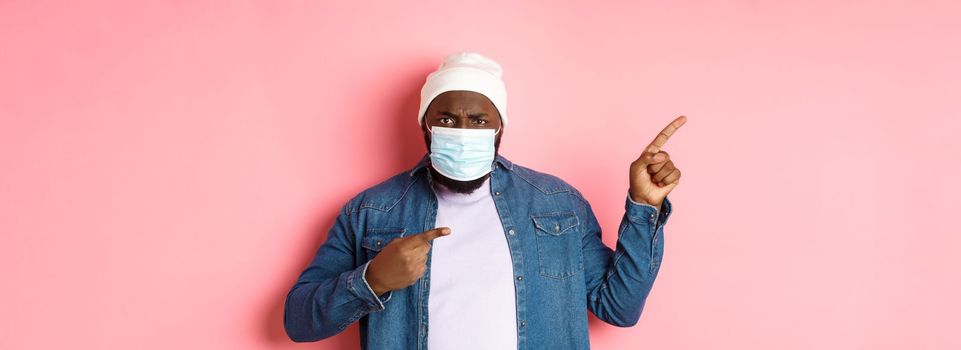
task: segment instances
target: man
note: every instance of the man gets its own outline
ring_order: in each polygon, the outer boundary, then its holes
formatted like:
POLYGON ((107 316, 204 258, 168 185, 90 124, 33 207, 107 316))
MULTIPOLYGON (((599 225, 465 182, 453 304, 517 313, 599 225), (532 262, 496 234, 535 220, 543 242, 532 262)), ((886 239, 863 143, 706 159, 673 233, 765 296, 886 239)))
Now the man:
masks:
POLYGON ((666 196, 678 183, 680 172, 661 147, 686 120, 682 115, 666 127, 629 167, 630 184, 615 251, 602 243, 600 227, 588 202, 577 189, 558 178, 513 163, 497 152, 508 121, 501 66, 478 53, 463 52, 449 55, 423 85, 418 116, 429 151, 418 164, 358 194, 344 205, 325 241, 286 297, 284 322, 287 334, 296 342, 316 341, 335 335, 359 319, 362 349, 589 349, 587 310, 609 324, 624 327, 636 325, 659 268, 663 250, 663 228, 672 209, 666 196))

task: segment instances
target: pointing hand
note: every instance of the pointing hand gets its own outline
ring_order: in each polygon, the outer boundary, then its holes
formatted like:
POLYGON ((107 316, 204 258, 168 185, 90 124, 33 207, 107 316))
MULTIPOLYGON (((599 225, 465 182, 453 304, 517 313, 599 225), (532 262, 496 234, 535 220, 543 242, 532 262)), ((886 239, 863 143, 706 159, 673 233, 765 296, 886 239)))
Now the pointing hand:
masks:
POLYGON ((422 276, 426 270, 427 254, 432 246, 431 241, 436 238, 449 235, 451 231, 447 226, 404 237, 393 239, 371 261, 366 273, 367 282, 378 296, 392 290, 404 288, 413 284, 422 276))
POLYGON ((639 203, 644 203, 654 206, 659 209, 665 197, 678 185, 681 173, 670 158, 669 154, 661 150, 667 141, 688 119, 684 116, 679 116, 662 130, 630 166, 630 195, 632 200, 639 203))

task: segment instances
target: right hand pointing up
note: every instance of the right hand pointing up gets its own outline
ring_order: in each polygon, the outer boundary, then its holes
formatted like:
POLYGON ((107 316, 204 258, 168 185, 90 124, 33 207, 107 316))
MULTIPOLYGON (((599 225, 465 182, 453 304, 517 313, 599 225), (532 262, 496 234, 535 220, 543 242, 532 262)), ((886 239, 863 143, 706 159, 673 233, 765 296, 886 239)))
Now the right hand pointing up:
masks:
POLYGON ((388 243, 371 261, 367 268, 366 275, 367 282, 378 296, 392 290, 405 288, 415 283, 426 271, 427 254, 431 247, 431 241, 436 238, 449 235, 451 231, 446 227, 440 227, 410 236, 397 238, 388 243))

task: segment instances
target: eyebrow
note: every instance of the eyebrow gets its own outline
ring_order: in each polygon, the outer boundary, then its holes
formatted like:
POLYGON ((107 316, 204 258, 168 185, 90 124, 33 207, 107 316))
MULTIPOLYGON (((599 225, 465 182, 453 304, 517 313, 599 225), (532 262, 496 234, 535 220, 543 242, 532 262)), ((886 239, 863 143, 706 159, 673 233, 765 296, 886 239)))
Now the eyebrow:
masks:
MULTIPOLYGON (((480 113, 474 113, 468 114, 468 117, 472 118, 487 117, 488 115, 489 114, 482 112, 478 112, 480 113)), ((460 116, 455 113, 448 111, 441 111, 438 113, 450 117, 459 118, 460 116)))

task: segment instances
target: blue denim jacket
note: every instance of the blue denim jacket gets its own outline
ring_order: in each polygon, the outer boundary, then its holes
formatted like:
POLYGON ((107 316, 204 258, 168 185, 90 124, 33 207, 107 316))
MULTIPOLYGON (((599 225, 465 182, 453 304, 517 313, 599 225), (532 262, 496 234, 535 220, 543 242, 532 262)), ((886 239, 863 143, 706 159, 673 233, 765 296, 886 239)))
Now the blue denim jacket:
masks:
MULTIPOLYGON (((586 349, 590 346, 588 332, 588 310, 607 323, 622 327, 633 326, 638 320, 658 272, 663 252, 663 229, 671 210, 671 203, 665 198, 659 215, 655 207, 626 198, 624 215, 619 226, 616 249, 612 250, 601 241, 601 230, 590 205, 580 192, 559 178, 515 164, 498 154, 491 176, 490 188, 506 237, 513 263, 517 315, 516 320, 518 349, 586 349)), ((412 169, 396 175, 360 193, 343 206, 324 243, 288 293, 285 304, 284 325, 289 338, 298 342, 317 341, 337 334, 359 319, 361 349, 427 349, 430 252, 424 276, 411 286, 376 296, 364 278, 369 261, 393 239, 434 229, 437 205, 428 168, 430 159, 426 156, 412 169)))

